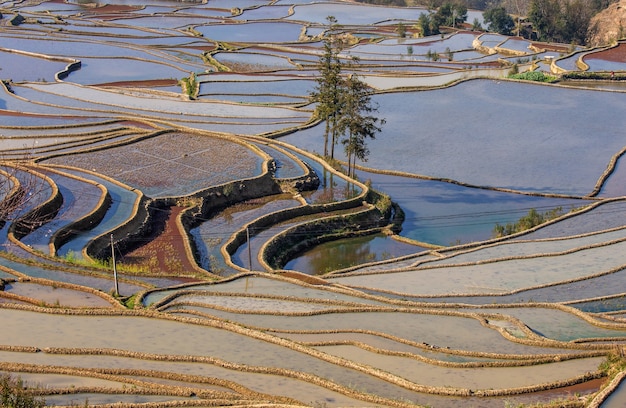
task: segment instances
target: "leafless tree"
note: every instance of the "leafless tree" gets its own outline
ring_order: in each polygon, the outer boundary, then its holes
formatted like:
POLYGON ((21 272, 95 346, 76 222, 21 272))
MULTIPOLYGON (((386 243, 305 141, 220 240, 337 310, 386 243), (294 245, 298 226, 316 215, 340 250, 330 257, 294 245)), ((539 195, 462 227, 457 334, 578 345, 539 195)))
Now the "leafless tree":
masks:
POLYGON ((44 214, 40 211, 36 211, 35 208, 48 197, 50 187, 46 181, 34 170, 26 165, 27 160, 14 161, 0 160, 0 228, 3 228, 7 222, 16 223, 18 227, 21 231, 31 231, 44 222, 49 218, 50 214, 44 214))
POLYGON ((520 37, 521 24, 521 20, 527 15, 530 3, 530 0, 503 0, 503 5, 511 15, 512 13, 517 21, 516 35, 520 37))

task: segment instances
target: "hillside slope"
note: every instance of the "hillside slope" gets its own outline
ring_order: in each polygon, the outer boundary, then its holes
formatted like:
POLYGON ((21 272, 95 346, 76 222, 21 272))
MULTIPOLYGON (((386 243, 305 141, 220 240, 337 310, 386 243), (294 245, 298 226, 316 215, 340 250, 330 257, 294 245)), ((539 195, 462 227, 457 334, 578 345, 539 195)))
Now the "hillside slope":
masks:
POLYGON ((588 45, 592 46, 605 45, 610 43, 618 39, 623 38, 626 33, 626 0, 621 0, 612 4, 606 9, 602 11, 592 18, 590 25, 588 45))

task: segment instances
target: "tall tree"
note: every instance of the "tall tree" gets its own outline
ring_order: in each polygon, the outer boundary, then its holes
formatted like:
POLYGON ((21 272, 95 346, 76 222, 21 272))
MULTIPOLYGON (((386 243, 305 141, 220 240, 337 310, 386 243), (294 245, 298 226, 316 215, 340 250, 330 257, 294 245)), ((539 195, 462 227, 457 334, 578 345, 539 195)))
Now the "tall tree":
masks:
POLYGON ((532 0, 529 8, 528 17, 537 33, 539 39, 548 41, 557 39, 561 24, 561 6, 559 0, 532 0))
POLYGON ((515 23, 510 15, 506 11, 505 7, 494 7, 486 10, 483 14, 484 21, 488 24, 488 28, 492 31, 505 35, 510 35, 515 23))
POLYGON ((378 107, 373 104, 371 99, 372 91, 363 81, 359 80, 356 75, 352 74, 345 81, 345 91, 342 95, 343 112, 339 121, 339 130, 345 137, 342 141, 348 161, 348 175, 353 178, 356 159, 367 162, 367 157, 369 153, 366 140, 369 138, 374 139, 377 133, 381 131, 381 126, 385 123, 385 119, 380 119, 372 115, 378 111, 378 107))
POLYGON ((539 39, 546 41, 557 41, 567 43, 585 44, 592 16, 600 10, 596 8, 607 3, 603 1, 573 0, 532 0, 528 12, 528 17, 538 35, 539 39))
POLYGON ((437 11, 434 15, 433 18, 437 26, 437 27, 442 26, 456 27, 458 25, 466 21, 467 17, 467 8, 464 4, 458 3, 454 3, 447 1, 440 6, 437 11))
POLYGON ((587 38, 587 34, 591 19, 594 14, 593 5, 584 0, 571 0, 573 1, 566 2, 563 8, 562 15, 564 23, 562 26, 563 30, 561 34, 563 41, 579 44, 584 44, 587 38))
POLYGON ((339 58, 342 43, 337 36, 338 24, 334 16, 328 16, 327 19, 329 25, 324 37, 324 51, 319 61, 319 74, 316 87, 310 95, 311 99, 317 103, 316 108, 316 115, 321 119, 325 121, 324 142, 324 156, 329 157, 329 137, 330 139, 330 157, 334 157, 334 147, 337 137, 337 122, 341 107, 339 103, 341 88, 341 78, 342 64, 339 58))
POLYGON ((417 24, 421 31, 422 36, 424 37, 439 33, 438 27, 436 27, 434 21, 432 13, 428 13, 422 12, 418 18, 417 24))

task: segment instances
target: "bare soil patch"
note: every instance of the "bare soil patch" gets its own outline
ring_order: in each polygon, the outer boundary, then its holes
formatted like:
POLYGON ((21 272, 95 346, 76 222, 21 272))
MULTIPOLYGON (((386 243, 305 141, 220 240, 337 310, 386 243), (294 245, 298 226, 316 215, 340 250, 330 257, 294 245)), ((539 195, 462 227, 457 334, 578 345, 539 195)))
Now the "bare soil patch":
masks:
POLYGON ((614 62, 626 62, 626 44, 619 44, 618 46, 605 50, 586 55, 583 59, 584 60, 588 58, 597 59, 614 62))
POLYGON ((146 244, 127 254, 120 260, 120 264, 137 267, 145 270, 149 270, 149 275, 160 276, 174 276, 189 275, 194 273, 194 261, 187 256, 184 243, 186 238, 176 222, 176 218, 184 209, 183 207, 173 206, 168 212, 164 230, 155 239, 149 240, 146 244))

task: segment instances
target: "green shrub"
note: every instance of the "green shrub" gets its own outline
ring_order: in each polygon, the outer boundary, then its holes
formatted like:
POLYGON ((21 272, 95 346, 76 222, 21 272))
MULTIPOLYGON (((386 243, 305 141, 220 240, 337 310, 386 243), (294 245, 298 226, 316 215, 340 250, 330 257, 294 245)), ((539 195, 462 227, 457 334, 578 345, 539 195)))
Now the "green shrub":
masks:
POLYGON ((223 190, 223 194, 227 197, 228 197, 233 193, 234 189, 233 184, 231 183, 229 184, 224 185, 223 190))
POLYGON ((555 76, 548 75, 541 71, 528 71, 526 72, 509 75, 509 78, 514 79, 531 81, 540 82, 551 83, 549 82, 554 82, 558 79, 555 76))
POLYGON ((37 398, 29 392, 21 378, 13 378, 10 374, 5 374, 0 377, 0 406, 12 408, 40 408, 45 407, 45 399, 37 398))
POLYGON ((542 213, 538 212, 533 208, 524 216, 514 223, 508 223, 504 225, 497 223, 493 230, 493 237, 501 237, 527 230, 553 219, 557 218, 563 214, 563 210, 561 206, 556 208, 542 213))
POLYGON ((610 72, 596 72, 587 71, 583 72, 568 72, 563 74, 562 77, 563 79, 580 80, 626 80, 626 76, 615 73, 612 76, 610 72))
POLYGON ((189 77, 184 77, 178 81, 181 87, 183 92, 191 99, 193 99, 197 96, 198 84, 195 74, 191 73, 189 77))
POLYGON ((406 27, 401 21, 397 26, 396 31, 401 38, 405 38, 407 33, 406 27))

